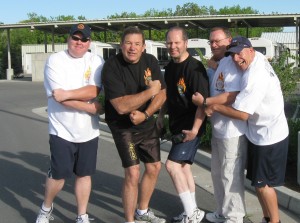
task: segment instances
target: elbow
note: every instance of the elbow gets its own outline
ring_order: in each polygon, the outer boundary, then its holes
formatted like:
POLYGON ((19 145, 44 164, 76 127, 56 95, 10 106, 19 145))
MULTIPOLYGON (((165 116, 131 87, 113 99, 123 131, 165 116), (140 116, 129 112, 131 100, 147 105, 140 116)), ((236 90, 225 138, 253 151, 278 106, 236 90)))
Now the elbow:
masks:
POLYGON ((119 115, 124 115, 129 113, 130 111, 124 106, 116 105, 118 106, 114 106, 115 109, 119 115))

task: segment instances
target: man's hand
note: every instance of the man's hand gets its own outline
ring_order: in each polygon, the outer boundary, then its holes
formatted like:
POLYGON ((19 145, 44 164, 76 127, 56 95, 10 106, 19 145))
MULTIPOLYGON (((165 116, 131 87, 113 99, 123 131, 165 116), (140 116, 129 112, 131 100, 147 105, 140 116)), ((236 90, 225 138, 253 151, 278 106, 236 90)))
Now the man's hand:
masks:
POLYGON ((152 92, 152 94, 153 96, 158 94, 160 92, 161 88, 161 84, 159 80, 155 80, 153 81, 149 81, 149 85, 148 85, 152 92))
POLYGON ((215 106, 218 106, 215 104, 212 105, 205 108, 205 114, 209 117, 211 117, 215 110, 214 109, 215 106))
POLYGON ((190 130, 182 130, 182 133, 186 134, 185 135, 185 139, 184 137, 183 142, 185 142, 193 140, 197 135, 198 131, 190 130))
POLYGON ((66 100, 68 100, 68 91, 61 89, 56 89, 52 91, 52 95, 54 99, 58 102, 62 102, 66 100))
POLYGON ((144 120, 145 122, 145 114, 137 110, 133 111, 132 111, 129 116, 131 121, 134 125, 137 125, 143 122, 144 120))
POLYGON ((95 110, 96 110, 96 114, 102 115, 103 113, 104 115, 104 109, 102 105, 102 104, 97 101, 95 101, 91 104, 93 105, 95 110))
POLYGON ((204 98, 200 93, 196 92, 192 95, 192 101, 195 105, 200 106, 202 106, 204 101, 204 98))

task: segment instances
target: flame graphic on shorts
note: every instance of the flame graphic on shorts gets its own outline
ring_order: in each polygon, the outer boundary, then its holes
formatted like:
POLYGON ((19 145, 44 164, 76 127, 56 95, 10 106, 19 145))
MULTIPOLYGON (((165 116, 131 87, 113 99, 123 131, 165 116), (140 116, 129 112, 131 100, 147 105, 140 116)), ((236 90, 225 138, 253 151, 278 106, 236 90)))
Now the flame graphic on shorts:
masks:
POLYGON ((130 143, 128 144, 129 148, 128 146, 130 156, 131 158, 131 160, 137 160, 137 156, 135 151, 135 147, 134 143, 130 143))

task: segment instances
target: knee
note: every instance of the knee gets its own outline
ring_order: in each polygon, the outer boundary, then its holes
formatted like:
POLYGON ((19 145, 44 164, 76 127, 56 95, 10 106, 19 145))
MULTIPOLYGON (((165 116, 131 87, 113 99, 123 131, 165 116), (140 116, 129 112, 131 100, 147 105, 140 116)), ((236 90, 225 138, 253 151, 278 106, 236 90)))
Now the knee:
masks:
POLYGON ((170 160, 167 160, 165 166, 168 173, 172 175, 173 173, 179 171, 178 168, 178 164, 170 160))
POLYGON ((146 164, 146 170, 147 174, 151 175, 156 176, 158 175, 161 169, 161 164, 160 162, 156 162, 154 163, 150 163, 146 164))
POLYGON ((139 181, 140 173, 140 169, 139 165, 134 165, 136 166, 132 166, 125 169, 125 179, 126 181, 137 182, 139 181))

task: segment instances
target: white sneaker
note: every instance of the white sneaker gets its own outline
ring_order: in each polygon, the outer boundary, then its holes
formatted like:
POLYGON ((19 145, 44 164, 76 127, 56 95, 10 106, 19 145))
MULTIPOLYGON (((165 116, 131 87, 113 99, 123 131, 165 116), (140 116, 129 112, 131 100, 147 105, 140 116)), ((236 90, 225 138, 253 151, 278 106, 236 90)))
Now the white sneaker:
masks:
POLYGON ((183 212, 177 216, 174 216, 172 219, 172 223, 177 223, 182 222, 182 219, 183 221, 185 214, 186 216, 185 212, 183 212))
POLYGON ((77 216, 76 221, 76 223, 90 223, 90 220, 88 214, 84 214, 84 215, 77 216))
POLYGON ((206 219, 210 222, 219 223, 221 223, 227 220, 226 219, 224 216, 220 215, 216 212, 212 212, 214 213, 207 213, 206 215, 206 219))
POLYGON ((205 214, 205 212, 197 208, 196 208, 193 213, 192 216, 188 217, 189 216, 185 216, 183 223, 200 223, 203 218, 205 214))
POLYGON ((152 209, 148 209, 147 213, 143 214, 144 215, 139 215, 136 210, 135 215, 135 221, 137 222, 158 223, 166 223, 166 220, 162 218, 160 218, 154 215, 153 211, 150 210, 152 209))
POLYGON ((36 223, 49 223, 49 220, 54 220, 54 218, 51 214, 53 210, 53 205, 52 203, 51 210, 48 212, 45 211, 41 208, 36 220, 36 223))

